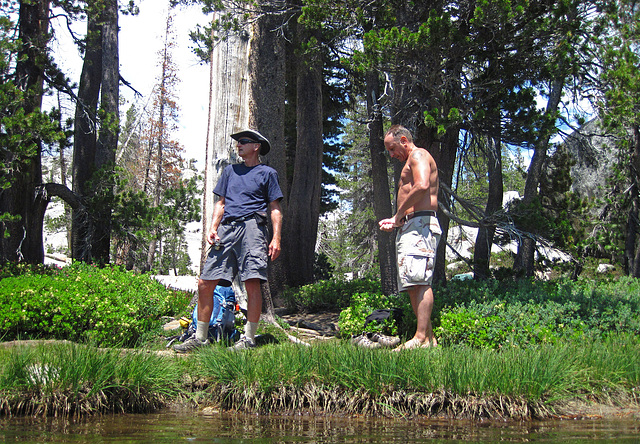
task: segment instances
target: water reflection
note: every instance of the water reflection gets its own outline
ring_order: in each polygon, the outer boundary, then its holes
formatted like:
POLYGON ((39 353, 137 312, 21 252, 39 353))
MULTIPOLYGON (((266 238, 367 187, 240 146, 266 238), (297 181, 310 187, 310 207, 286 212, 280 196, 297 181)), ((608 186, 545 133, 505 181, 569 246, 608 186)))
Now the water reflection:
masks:
POLYGON ((190 412, 166 412, 155 414, 101 416, 79 421, 50 418, 0 418, 0 442, 40 443, 44 442, 67 443, 181 443, 348 443, 439 442, 546 442, 555 443, 602 442, 633 443, 640 442, 640 423, 635 419, 577 420, 513 423, 430 420, 412 420, 369 418, 331 418, 308 416, 253 416, 227 413, 209 416, 205 416, 190 412))

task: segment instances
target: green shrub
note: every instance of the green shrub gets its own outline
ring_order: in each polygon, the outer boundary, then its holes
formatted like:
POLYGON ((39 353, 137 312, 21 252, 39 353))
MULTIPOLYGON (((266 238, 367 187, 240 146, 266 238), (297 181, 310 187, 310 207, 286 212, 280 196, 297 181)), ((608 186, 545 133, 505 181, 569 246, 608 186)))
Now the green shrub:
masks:
POLYGON ((545 281, 523 280, 514 281, 504 280, 449 282, 447 286, 435 289, 435 297, 433 319, 437 334, 443 344, 466 344, 480 348, 522 347, 546 343, 554 343, 559 340, 580 338, 584 336, 603 337, 612 332, 640 334, 640 280, 624 277, 614 281, 580 280, 576 282, 568 280, 545 281))
MULTIPOLYGON (((432 314, 433 327, 442 345, 464 344, 479 348, 531 347, 541 344, 553 344, 559 341, 603 337, 611 333, 623 333, 640 334, 640 280, 626 277, 620 279, 595 281, 590 279, 542 281, 527 279, 485 280, 449 281, 446 286, 434 286, 434 306, 432 314)), ((361 333, 366 316, 377 308, 403 307, 403 325, 385 324, 378 327, 384 331, 409 337, 415 329, 415 319, 406 294, 389 299, 378 292, 360 292, 353 297, 350 307, 341 312, 340 329, 343 336, 361 333)))
POLYGON ((396 308, 400 309, 402 314, 400 323, 396 321, 392 316, 382 322, 373 322, 368 325, 366 329, 369 332, 381 332, 391 335, 406 335, 406 330, 411 327, 415 328, 415 320, 407 295, 396 295, 386 296, 379 292, 377 293, 358 293, 353 296, 351 306, 341 311, 339 319, 339 327, 342 337, 348 337, 352 335, 357 335, 363 332, 367 316, 371 314, 374 310, 381 309, 396 308))
POLYGON ((514 302, 510 304, 499 302, 479 303, 472 302, 466 306, 459 306, 443 310, 440 317, 440 326, 435 330, 443 345, 463 343, 475 347, 483 348, 526 347, 539 344, 554 343, 561 339, 576 339, 588 333, 587 325, 576 315, 578 307, 575 303, 560 304, 550 301, 540 304, 514 302))
POLYGON ((66 339, 76 341, 89 341, 102 346, 132 346, 161 325, 161 317, 185 311, 190 296, 184 293, 167 289, 148 275, 135 274, 114 266, 101 268, 79 262, 61 269, 50 268, 45 270, 28 268, 23 269, 23 274, 6 277, 0 281, 0 303, 4 309, 0 314, 0 329, 4 332, 2 340, 38 338, 66 339))
POLYGON ((379 281, 368 278, 356 279, 350 281, 333 279, 320 281, 294 289, 288 289, 283 292, 282 296, 288 308, 300 311, 313 312, 324 310, 337 310, 346 308, 351 304, 353 295, 359 293, 376 293, 381 291, 381 286, 379 281))

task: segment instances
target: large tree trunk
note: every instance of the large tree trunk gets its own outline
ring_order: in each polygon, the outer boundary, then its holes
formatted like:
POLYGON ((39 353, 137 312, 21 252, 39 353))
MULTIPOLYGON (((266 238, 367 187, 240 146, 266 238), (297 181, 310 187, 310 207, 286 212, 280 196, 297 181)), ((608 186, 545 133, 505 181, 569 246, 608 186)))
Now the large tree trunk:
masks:
MULTIPOLYGON (((377 73, 372 71, 367 74, 367 111, 369 118, 369 149, 371 160, 373 191, 373 207, 376 221, 390 217, 392 213, 392 209, 386 152, 383 141, 384 137, 383 120, 381 110, 381 105, 378 100, 380 96, 380 81, 377 73)), ((389 295, 397 292, 397 269, 395 255, 395 238, 393 232, 385 232, 378 229, 376 233, 378 245, 378 256, 381 279, 382 294, 389 295)))
POLYGON ((213 210, 216 200, 213 190, 224 168, 228 165, 237 162, 237 157, 233 141, 230 137, 235 131, 246 128, 249 122, 250 104, 248 81, 249 37, 233 35, 215 45, 211 54, 211 85, 209 110, 210 114, 206 153, 203 207, 203 229, 201 265, 203 265, 208 244, 206 238, 210 227, 213 210))
MULTIPOLYGON (((102 69, 101 96, 101 109, 104 114, 102 119, 97 141, 95 163, 96 170, 105 172, 103 178, 104 182, 99 185, 100 192, 108 198, 113 194, 114 183, 111 176, 114 172, 119 130, 119 76, 118 25, 118 0, 106 0, 104 8, 102 31, 102 69)), ((111 225, 111 204, 98 209, 94 209, 96 219, 101 222, 95 225, 94 236, 92 244, 92 253, 96 261, 101 264, 109 263, 110 253, 111 225)))
MULTIPOLYGON (((44 259, 43 236, 43 222, 46 205, 43 201, 42 185, 41 148, 39 140, 28 140, 23 144, 25 148, 31 144, 34 151, 26 153, 9 153, 10 157, 2 160, 14 164, 10 179, 10 188, 0 191, 0 213, 8 213, 18 218, 12 222, 5 222, 6 233, 0 233, 0 260, 21 260, 31 263, 41 263, 44 259)), ((42 103, 44 62, 46 64, 46 47, 49 40, 49 0, 39 0, 37 1, 21 1, 18 20, 19 36, 22 45, 19 50, 15 70, 17 86, 24 92, 23 109, 27 115, 39 109, 42 103)))
MULTIPOLYGON (((489 138, 488 143, 487 152, 488 174, 489 189, 485 213, 488 218, 502 208, 503 200, 503 181, 502 172, 501 143, 499 139, 489 138)), ((474 277, 477 279, 487 279, 490 275, 489 267, 491 254, 491 249, 495 233, 495 225, 486 225, 481 223, 476 239, 474 253, 474 277)))
MULTIPOLYGON (((546 158, 549 141, 552 133, 548 131, 542 134, 536 144, 527 174, 525 185, 524 195, 522 201, 525 207, 532 204, 539 196, 538 189, 540 182, 543 166, 546 158)), ((533 276, 534 272, 534 264, 536 245, 535 239, 527 238, 521 238, 514 266, 514 270, 522 272, 527 276, 533 276)), ((552 82, 550 93, 546 109, 546 114, 551 115, 555 114, 560 103, 564 83, 564 79, 559 79, 552 82)))
MULTIPOLYGON (((323 146, 322 129, 323 116, 322 111, 322 60, 319 53, 306 52, 298 66, 297 89, 297 138, 293 180, 289 195, 288 209, 283 231, 289 286, 296 287, 314 282, 313 267, 319 217, 321 192, 321 181, 323 146)), ((302 42, 307 40, 302 33, 302 42)))
MULTIPOLYGON (((278 171, 280 188, 285 196, 281 202, 282 213, 286 214, 288 193, 286 175, 286 158, 284 128, 285 84, 285 56, 284 39, 275 31, 279 25, 280 18, 274 14, 268 14, 260 17, 255 26, 250 48, 251 55, 249 59, 250 85, 251 94, 255 108, 249 118, 250 125, 256 128, 266 137, 270 140, 272 149, 263 161, 278 171)), ((286 281, 284 251, 277 260, 269 263, 269 294, 276 298, 283 292, 286 281)), ((273 304, 265 300, 263 307, 268 312, 273 310, 273 304)))
MULTIPOLYGON (((87 183, 91 178, 94 172, 97 131, 97 109, 102 73, 102 38, 100 20, 95 14, 88 14, 87 23, 87 35, 85 43, 85 53, 78 91, 78 100, 76 104, 74 127, 74 142, 72 172, 72 186, 75 193, 81 196, 86 196, 91 192, 87 187, 87 183)), ((73 210, 71 238, 71 254, 74 259, 84 261, 89 261, 91 257, 92 222, 83 208, 83 211, 73 210)))

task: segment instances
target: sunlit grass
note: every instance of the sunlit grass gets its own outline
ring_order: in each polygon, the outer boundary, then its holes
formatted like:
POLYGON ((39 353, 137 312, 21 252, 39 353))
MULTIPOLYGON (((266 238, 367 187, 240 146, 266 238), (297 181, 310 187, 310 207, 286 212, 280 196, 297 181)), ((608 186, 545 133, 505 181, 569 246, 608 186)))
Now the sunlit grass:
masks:
POLYGON ((317 409, 328 403, 337 410, 344 409, 351 413, 363 408, 382 405, 407 413, 430 414, 442 408, 451 413, 451 405, 462 410, 474 405, 475 411, 489 415, 492 409, 505 409, 500 415, 518 415, 545 416, 555 404, 575 398, 603 399, 610 403, 632 399, 638 388, 640 346, 634 337, 621 337, 594 344, 568 343, 561 345, 546 345, 525 349, 490 350, 459 347, 414 350, 397 353, 386 350, 363 349, 338 341, 306 347, 290 344, 264 346, 247 353, 233 353, 219 347, 209 348, 198 354, 202 376, 212 381, 220 395, 213 393, 215 399, 226 402, 228 407, 262 411, 271 411, 284 405, 288 409, 317 409))
POLYGON ((360 414, 398 416, 413 415, 461 417, 541 418, 549 416, 558 407, 574 399, 596 400, 611 405, 637 405, 640 380, 640 342, 634 335, 614 335, 603 341, 584 343, 580 342, 496 350, 478 349, 462 346, 412 350, 397 353, 387 350, 358 348, 345 341, 333 340, 308 347, 287 342, 264 345, 247 352, 231 352, 221 345, 214 345, 181 357, 134 350, 102 349, 85 345, 62 343, 0 350, 0 414, 55 415, 77 416, 101 412, 147 412, 181 399, 224 409, 264 413, 311 412, 326 414, 360 414))
POLYGON ((175 396, 178 392, 178 375, 182 374, 174 360, 163 359, 154 354, 139 352, 125 352, 115 349, 99 349, 95 347, 68 343, 49 344, 32 347, 17 347, 0 351, 0 402, 4 413, 44 415, 50 414, 77 415, 105 412, 139 412, 150 411, 161 406, 165 400, 175 396))

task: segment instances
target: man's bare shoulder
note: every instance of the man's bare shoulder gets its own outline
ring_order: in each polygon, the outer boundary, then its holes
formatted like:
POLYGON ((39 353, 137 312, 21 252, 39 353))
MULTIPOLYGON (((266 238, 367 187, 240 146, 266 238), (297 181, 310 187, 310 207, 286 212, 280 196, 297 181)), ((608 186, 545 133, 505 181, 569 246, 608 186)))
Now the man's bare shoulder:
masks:
POLYGON ((426 149, 418 147, 415 147, 412 152, 410 156, 411 160, 415 162, 421 162, 428 161, 430 155, 426 149))

